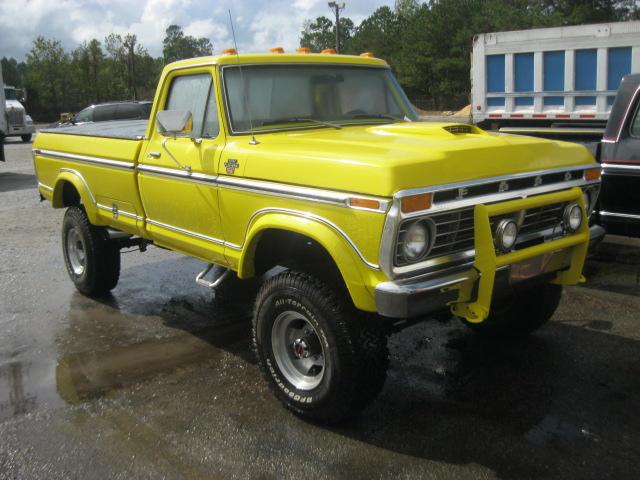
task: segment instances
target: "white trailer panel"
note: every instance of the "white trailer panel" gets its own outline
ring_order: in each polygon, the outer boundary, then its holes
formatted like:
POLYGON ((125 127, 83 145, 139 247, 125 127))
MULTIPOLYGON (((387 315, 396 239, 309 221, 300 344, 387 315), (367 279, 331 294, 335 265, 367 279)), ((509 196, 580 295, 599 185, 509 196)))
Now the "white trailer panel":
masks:
POLYGON ((577 121, 582 122, 607 121, 620 80, 625 74, 640 71, 640 22, 612 23, 479 34, 474 39, 472 58, 472 79, 471 107, 474 124, 486 121, 499 122, 508 120, 510 124, 534 120, 540 122, 577 121))

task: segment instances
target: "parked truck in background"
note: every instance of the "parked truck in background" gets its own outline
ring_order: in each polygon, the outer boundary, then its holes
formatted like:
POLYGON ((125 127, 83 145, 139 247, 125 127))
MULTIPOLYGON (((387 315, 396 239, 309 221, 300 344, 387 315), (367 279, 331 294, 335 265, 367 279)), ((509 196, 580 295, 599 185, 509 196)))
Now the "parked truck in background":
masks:
POLYGON ((27 142, 31 141, 32 136, 35 132, 35 128, 32 119, 27 113, 25 108, 21 102, 25 102, 24 90, 19 90, 12 86, 4 85, 4 95, 5 99, 4 103, 6 108, 7 122, 8 123, 6 136, 19 136, 23 142, 27 142))
POLYGON ((472 82, 471 101, 472 121, 481 127, 505 132, 588 141, 599 141, 603 134, 622 77, 632 72, 640 72, 640 22, 620 22, 588 25, 478 34, 474 39, 473 45, 471 78, 472 82))
MULTIPOLYGON (((6 136, 7 128, 7 124, 6 105, 4 95, 4 89, 0 89, 0 161, 5 161, 4 148, 4 140, 6 136)), ((0 66, 0 84, 4 86, 2 75, 2 70, 0 66)))

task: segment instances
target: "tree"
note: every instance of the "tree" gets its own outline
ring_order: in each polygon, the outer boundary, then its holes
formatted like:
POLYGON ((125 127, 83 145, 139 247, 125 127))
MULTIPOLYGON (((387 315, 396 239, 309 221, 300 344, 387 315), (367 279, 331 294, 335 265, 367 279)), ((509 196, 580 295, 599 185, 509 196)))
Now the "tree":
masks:
MULTIPOLYGON (((335 48, 335 25, 329 18, 323 16, 317 17, 315 21, 306 20, 300 39, 300 46, 309 48, 313 51, 321 51, 324 49, 335 48)), ((355 30, 355 26, 352 20, 346 17, 340 17, 340 51, 342 52, 347 45, 355 30)))
POLYGON ((166 30, 166 34, 163 43, 163 53, 164 61, 168 63, 182 59, 211 55, 213 52, 213 46, 210 40, 204 37, 195 38, 194 36, 185 35, 180 26, 176 25, 170 25, 166 30))
POLYGON ((8 85, 19 87, 23 87, 23 79, 26 67, 25 62, 19 62, 14 58, 3 57, 0 61, 2 70, 4 83, 8 85))
POLYGON ((51 117, 56 117, 57 113, 65 110, 69 104, 68 96, 70 57, 64 50, 59 40, 45 38, 39 35, 34 41, 32 49, 27 55, 26 68, 27 66, 26 85, 31 95, 31 104, 44 113, 51 117))
POLYGON ((104 82, 101 74, 104 69, 105 56, 100 42, 96 39, 93 39, 88 42, 84 42, 77 48, 72 53, 73 62, 79 75, 80 84, 77 89, 82 95, 83 103, 99 103, 103 95, 103 86, 104 82))

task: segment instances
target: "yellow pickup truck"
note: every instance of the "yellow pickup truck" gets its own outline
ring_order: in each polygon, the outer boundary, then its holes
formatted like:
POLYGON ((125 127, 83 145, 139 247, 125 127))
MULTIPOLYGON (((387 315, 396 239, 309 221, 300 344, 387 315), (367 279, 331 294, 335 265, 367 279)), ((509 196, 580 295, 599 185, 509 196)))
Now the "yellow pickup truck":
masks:
POLYGON ((62 247, 67 270, 80 293, 101 296, 116 286, 120 273, 120 248, 153 244, 183 253, 207 263, 196 281, 206 287, 266 274, 254 306, 253 340, 260 365, 276 396, 299 415, 334 422, 359 411, 377 395, 384 384, 388 360, 387 335, 396 328, 449 311, 481 334, 509 336, 528 333, 548 321, 557 307, 563 285, 579 283, 590 238, 588 218, 599 191, 600 169, 586 149, 575 144, 486 132, 467 124, 421 122, 386 63, 374 57, 327 54, 230 54, 186 60, 167 65, 161 75, 149 121, 118 121, 65 127, 39 132, 32 149, 40 194, 56 208, 67 208, 62 227, 62 247))

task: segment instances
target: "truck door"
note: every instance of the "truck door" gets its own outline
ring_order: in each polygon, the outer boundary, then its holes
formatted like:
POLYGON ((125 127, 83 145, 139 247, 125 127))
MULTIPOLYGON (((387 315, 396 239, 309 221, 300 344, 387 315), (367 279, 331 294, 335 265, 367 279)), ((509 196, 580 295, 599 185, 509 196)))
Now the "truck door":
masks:
POLYGON ((224 141, 220 131, 214 84, 215 80, 210 70, 202 68, 187 72, 179 70, 168 76, 158 100, 158 110, 190 111, 194 127, 186 136, 170 137, 159 134, 155 118, 151 118, 151 134, 139 166, 139 179, 140 191, 147 218, 147 229, 151 238, 160 244, 214 263, 224 264, 224 248, 219 213, 218 190, 216 184, 216 166, 224 141))
POLYGON ((609 233, 636 236, 640 236, 640 113, 639 102, 629 110, 634 113, 621 129, 619 139, 616 143, 603 143, 601 160, 603 167, 603 180, 599 203, 599 212, 601 221, 609 233))

